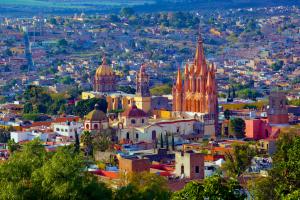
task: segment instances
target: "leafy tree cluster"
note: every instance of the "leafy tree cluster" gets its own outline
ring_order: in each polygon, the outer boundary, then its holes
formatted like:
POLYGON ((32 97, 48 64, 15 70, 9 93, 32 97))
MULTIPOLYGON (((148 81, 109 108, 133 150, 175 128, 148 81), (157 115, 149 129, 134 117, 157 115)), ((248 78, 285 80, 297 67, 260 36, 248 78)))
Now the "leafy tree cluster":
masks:
POLYGON ((107 150, 112 150, 112 146, 113 144, 112 140, 115 134, 115 131, 112 129, 105 129, 107 130, 103 130, 95 132, 84 131, 81 135, 80 141, 82 142, 85 154, 85 155, 90 156, 92 156, 94 151, 99 151, 103 152, 107 150))
POLYGON ((39 140, 33 140, 17 150, 15 150, 7 161, 0 164, 0 199, 28 199, 32 200, 39 199, 66 199, 70 200, 81 199, 86 200, 100 199, 107 200, 126 200, 135 199, 139 200, 170 199, 171 194, 166 183, 166 179, 155 174, 145 173, 130 174, 122 179, 122 183, 118 189, 114 190, 108 188, 105 184, 101 182, 93 175, 86 171, 87 163, 83 155, 72 146, 60 147, 53 153, 45 151, 44 147, 39 140))
POLYGON ((107 112, 107 103, 105 99, 91 98, 93 99, 82 100, 76 103, 76 106, 72 109, 74 109, 74 113, 75 115, 79 115, 80 117, 84 117, 86 115, 91 111, 93 110, 96 104, 98 104, 101 110, 105 113, 107 112))
POLYGON ((239 98, 248 99, 255 99, 259 97, 263 97, 261 96, 263 95, 256 90, 247 88, 248 89, 244 89, 237 91, 237 95, 239 98))
POLYGON ((21 150, 14 152, 10 157, 7 162, 1 163, 0 168, 0 198, 3 199, 81 199, 112 199, 112 191, 90 174, 84 171, 86 165, 82 155, 75 152, 73 147, 67 147, 59 148, 54 154, 46 152, 43 145, 37 140, 36 140, 24 145, 21 150))
POLYGON ((167 186, 167 183, 165 179, 155 174, 147 173, 148 172, 143 172, 141 173, 131 174, 123 176, 122 179, 121 184, 125 184, 117 190, 115 194, 115 199, 118 200, 128 200, 132 199, 137 200, 155 200, 153 199, 161 200, 170 199, 171 194, 167 186))
POLYGON ((262 200, 263 199, 272 199, 277 200, 281 199, 286 200, 296 200, 300 198, 300 164, 299 160, 300 148, 300 136, 297 134, 299 130, 299 126, 297 126, 288 130, 283 130, 276 144, 277 150, 274 156, 272 157, 273 161, 273 168, 268 172, 269 176, 267 177, 260 177, 256 179, 249 184, 250 191, 254 199, 262 200))
POLYGON ((288 102, 290 104, 288 105, 300 106, 300 99, 293 99, 288 102))
POLYGON ((118 90, 124 92, 128 94, 135 94, 136 91, 137 90, 129 86, 120 86, 119 85, 118 90))
POLYGON ((39 86, 29 86, 25 91, 23 96, 26 102, 24 105, 24 111, 23 109, 24 114, 36 115, 41 113, 48 114, 53 114, 64 113, 65 111, 66 98, 63 96, 51 96, 49 92, 48 92, 43 88, 39 86))
POLYGON ((272 66, 270 66, 272 70, 277 71, 279 71, 283 66, 284 62, 280 60, 281 61, 277 61, 274 63, 270 65, 272 66))
POLYGON ((184 189, 181 190, 173 194, 171 199, 174 200, 188 200, 193 199, 197 200, 204 199, 223 199, 242 200, 246 198, 246 196, 244 192, 242 192, 242 188, 239 184, 237 180, 232 178, 228 179, 223 178, 219 175, 214 175, 204 180, 204 182, 202 183, 196 181, 192 181, 186 184, 184 188, 184 189))
POLYGON ((246 128, 245 121, 241 118, 232 118, 234 119, 230 119, 229 124, 229 134, 236 137, 237 138, 243 138, 245 135, 245 126, 246 128))
POLYGON ((63 84, 70 85, 75 83, 75 81, 72 77, 68 76, 65 76, 61 78, 58 78, 59 82, 63 84))
POLYGON ((11 128, 7 130, 2 128, 0 128, 0 143, 7 143, 10 138, 10 130, 13 130, 11 128))
POLYGON ((151 95, 155 96, 159 96, 164 95, 171 94, 172 89, 170 85, 166 84, 162 85, 156 86, 150 89, 150 91, 151 95))
POLYGON ((240 177, 251 164, 252 159, 257 153, 255 149, 251 147, 247 144, 235 144, 233 147, 233 151, 229 153, 226 154, 225 159, 226 161, 222 167, 230 177, 236 177, 234 178, 240 177))

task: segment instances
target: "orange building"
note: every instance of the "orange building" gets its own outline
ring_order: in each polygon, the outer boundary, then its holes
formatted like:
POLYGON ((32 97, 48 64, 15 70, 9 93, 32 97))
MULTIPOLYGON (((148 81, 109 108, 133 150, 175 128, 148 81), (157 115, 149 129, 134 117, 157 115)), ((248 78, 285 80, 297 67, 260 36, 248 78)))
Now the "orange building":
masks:
POLYGON ((173 87, 173 111, 186 112, 193 112, 202 113, 208 115, 209 119, 215 120, 215 124, 217 124, 218 118, 217 86, 215 77, 216 71, 214 64, 207 64, 204 53, 203 45, 203 41, 201 35, 199 35, 198 42, 194 62, 191 64, 186 64, 184 72, 184 80, 183 82, 180 70, 178 68, 176 83, 173 87))

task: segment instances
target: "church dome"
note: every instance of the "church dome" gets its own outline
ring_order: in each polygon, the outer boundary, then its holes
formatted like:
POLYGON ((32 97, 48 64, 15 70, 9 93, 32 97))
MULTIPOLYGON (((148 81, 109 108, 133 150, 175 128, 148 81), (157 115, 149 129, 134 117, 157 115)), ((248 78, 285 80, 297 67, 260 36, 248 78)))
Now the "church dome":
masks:
POLYGON ((136 107, 138 106, 134 105, 133 106, 125 111, 122 115, 129 118, 136 118, 143 117, 147 117, 147 113, 146 113, 142 110, 136 107))
POLYGON ((84 119, 86 120, 93 121, 104 121, 108 119, 106 115, 103 111, 101 111, 99 106, 100 105, 96 104, 94 110, 90 112, 86 115, 84 119))
POLYGON ((102 64, 100 65, 96 71, 96 74, 95 74, 97 77, 102 76, 113 76, 114 74, 113 70, 107 65, 106 60, 104 57, 102 60, 102 64))

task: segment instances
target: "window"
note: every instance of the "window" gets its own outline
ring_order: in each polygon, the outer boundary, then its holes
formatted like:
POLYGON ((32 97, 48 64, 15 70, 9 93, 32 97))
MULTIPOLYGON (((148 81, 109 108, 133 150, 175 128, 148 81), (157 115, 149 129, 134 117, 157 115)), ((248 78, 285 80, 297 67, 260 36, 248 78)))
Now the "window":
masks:
POLYGON ((89 129, 89 124, 86 124, 86 129, 89 129))
POLYGON ((130 105, 130 100, 128 100, 128 104, 130 105))
POLYGON ((129 134, 129 132, 127 132, 126 135, 126 139, 129 140, 130 139, 129 134))
POLYGON ((177 133, 179 133, 180 129, 181 128, 177 127, 177 133))
POLYGON ((143 120, 142 118, 141 123, 144 123, 144 119, 143 120))
POLYGON ((199 166, 196 166, 195 169, 195 173, 199 173, 199 166))
POLYGON ((94 124, 94 129, 98 129, 98 124, 94 124))
POLYGON ((152 132, 152 140, 156 140, 156 131, 154 129, 152 132))
POLYGON ((58 128, 56 128, 56 131, 60 131, 60 129, 58 128))
POLYGON ((135 124, 136 123, 135 119, 132 119, 131 122, 131 124, 135 124))
POLYGON ((67 128, 66 130, 65 128, 65 132, 68 132, 67 128))
POLYGON ((184 167, 185 166, 181 165, 181 174, 184 174, 184 167))
POLYGON ((136 139, 140 138, 139 137, 139 134, 137 132, 136 134, 136 139))

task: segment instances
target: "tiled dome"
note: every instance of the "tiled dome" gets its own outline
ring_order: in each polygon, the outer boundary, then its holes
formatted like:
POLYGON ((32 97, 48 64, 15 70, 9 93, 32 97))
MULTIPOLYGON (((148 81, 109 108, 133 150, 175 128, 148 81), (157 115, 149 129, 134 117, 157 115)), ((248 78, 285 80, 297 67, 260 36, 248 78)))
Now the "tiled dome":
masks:
POLYGON ((136 118, 143 117, 147 117, 147 113, 146 113, 141 109, 137 108, 136 104, 135 106, 134 104, 133 106, 125 111, 122 115, 123 116, 130 118, 136 118))

